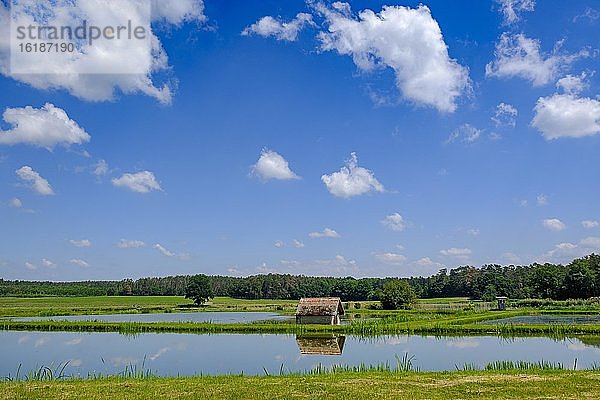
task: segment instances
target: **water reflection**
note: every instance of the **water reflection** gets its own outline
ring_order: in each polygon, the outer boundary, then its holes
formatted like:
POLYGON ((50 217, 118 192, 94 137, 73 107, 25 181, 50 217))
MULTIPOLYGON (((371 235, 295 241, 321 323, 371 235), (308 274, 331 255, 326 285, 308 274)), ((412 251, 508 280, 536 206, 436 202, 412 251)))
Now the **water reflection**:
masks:
POLYGON ((341 355, 342 353, 346 337, 342 335, 326 334, 306 334, 302 335, 297 335, 296 340, 301 354, 324 355, 341 355))

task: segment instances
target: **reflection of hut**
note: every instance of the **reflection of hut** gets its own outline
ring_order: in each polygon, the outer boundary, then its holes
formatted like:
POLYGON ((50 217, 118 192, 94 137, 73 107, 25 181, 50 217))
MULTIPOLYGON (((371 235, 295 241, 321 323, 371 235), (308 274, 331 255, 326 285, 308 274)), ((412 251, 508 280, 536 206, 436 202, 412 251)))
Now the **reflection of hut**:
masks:
POLYGON ((296 315, 296 323, 305 324, 315 324, 338 325, 340 324, 340 316, 344 315, 344 310, 339 297, 327 297, 325 298, 301 298, 298 305, 296 315))
POLYGON ((498 310, 506 310, 506 302, 508 298, 509 297, 503 296, 498 296, 496 297, 498 304, 498 310))
POLYGON ((342 353, 345 340, 345 336, 327 335, 304 335, 295 337, 301 354, 337 355, 341 355, 342 353))

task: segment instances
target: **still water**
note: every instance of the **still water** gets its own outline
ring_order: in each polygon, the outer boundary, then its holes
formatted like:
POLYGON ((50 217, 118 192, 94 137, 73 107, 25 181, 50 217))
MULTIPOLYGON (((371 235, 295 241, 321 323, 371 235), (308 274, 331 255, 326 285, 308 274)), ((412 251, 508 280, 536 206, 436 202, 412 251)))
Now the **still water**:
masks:
POLYGON ((481 367, 496 360, 516 360, 560 362, 570 368, 577 357, 577 368, 587 368, 600 363, 600 340, 533 338, 502 339, 495 337, 382 336, 367 338, 352 336, 313 336, 241 334, 217 334, 213 335, 148 333, 131 336, 113 333, 34 332, 0 331, 0 377, 14 376, 20 363, 22 375, 43 366, 52 366, 69 361, 65 374, 85 377, 94 373, 114 374, 124 371, 126 367, 134 366, 138 369, 149 370, 160 376, 174 376, 234 374, 264 375, 266 370, 271 374, 278 374, 283 365, 284 372, 310 370, 319 364, 324 366, 390 363, 393 368, 396 364, 395 355, 401 357, 406 353, 414 357, 413 365, 424 371, 451 370, 466 363, 471 363, 481 367))
POLYGON ((276 313, 266 312, 190 312, 188 313, 159 313, 137 314, 117 314, 95 315, 54 316, 52 317, 34 317, 12 318, 17 321, 34 321, 43 320, 66 321, 91 321, 114 322, 200 322, 223 323, 248 323, 265 320, 277 320, 290 318, 276 313))

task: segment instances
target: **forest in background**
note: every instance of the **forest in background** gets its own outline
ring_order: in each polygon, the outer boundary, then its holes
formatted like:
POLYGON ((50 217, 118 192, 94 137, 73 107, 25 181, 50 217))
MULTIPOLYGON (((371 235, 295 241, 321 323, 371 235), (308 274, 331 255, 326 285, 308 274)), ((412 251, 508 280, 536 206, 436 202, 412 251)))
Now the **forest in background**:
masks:
MULTIPOLYGON (((546 263, 542 264, 535 263, 527 266, 515 266, 485 265, 481 267, 463 266, 451 270, 444 269, 429 277, 399 278, 408 282, 420 298, 451 297, 467 297, 489 301, 500 295, 515 299, 529 298, 562 300, 567 299, 583 299, 600 296, 600 255, 593 254, 577 259, 566 265, 546 263)), ((340 297, 344 301, 379 300, 385 283, 398 278, 345 278, 300 276, 284 274, 267 274, 244 277, 210 276, 214 295, 245 299, 298 299, 302 297, 340 297)), ((52 296, 107 296, 121 295, 156 296, 167 295, 184 296, 189 277, 183 275, 111 281, 51 282, 0 280, 0 296, 27 297, 52 296)))

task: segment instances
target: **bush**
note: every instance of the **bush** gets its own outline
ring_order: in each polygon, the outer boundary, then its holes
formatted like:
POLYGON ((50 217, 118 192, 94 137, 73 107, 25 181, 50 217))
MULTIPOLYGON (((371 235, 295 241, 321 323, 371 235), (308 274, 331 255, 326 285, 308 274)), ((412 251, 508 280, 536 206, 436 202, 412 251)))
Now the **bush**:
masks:
POLYGON ((381 300, 381 304, 383 308, 388 310, 401 309, 409 309, 416 302, 417 296, 413 288, 405 280, 393 280, 388 282, 384 285, 381 300))

